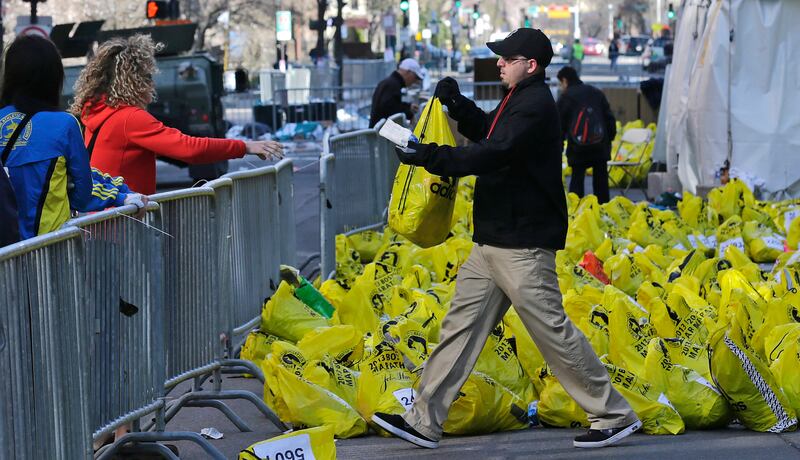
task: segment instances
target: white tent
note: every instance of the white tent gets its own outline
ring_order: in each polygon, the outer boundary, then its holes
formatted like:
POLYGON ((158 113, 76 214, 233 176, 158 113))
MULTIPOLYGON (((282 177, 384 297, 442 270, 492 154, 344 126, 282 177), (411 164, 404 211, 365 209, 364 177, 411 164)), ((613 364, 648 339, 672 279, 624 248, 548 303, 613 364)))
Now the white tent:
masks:
POLYGON ((697 187, 718 185, 718 170, 729 160, 732 172, 749 176, 753 182, 762 184, 761 191, 765 198, 783 198, 800 194, 800 49, 800 1, 762 0, 684 0, 681 6, 670 76, 667 89, 670 95, 665 108, 667 112, 667 165, 676 168, 684 189, 696 193, 697 187))

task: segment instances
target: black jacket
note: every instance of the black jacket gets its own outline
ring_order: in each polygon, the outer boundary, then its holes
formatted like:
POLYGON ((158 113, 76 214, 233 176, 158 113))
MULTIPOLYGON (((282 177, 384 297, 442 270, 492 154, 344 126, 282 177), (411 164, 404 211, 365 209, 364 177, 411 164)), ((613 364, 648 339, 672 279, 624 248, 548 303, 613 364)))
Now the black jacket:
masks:
POLYGON ((438 146, 434 144, 423 145, 413 156, 413 162, 420 165, 433 174, 459 177, 477 174, 473 213, 474 229, 473 240, 477 243, 509 248, 537 248, 560 249, 564 247, 568 223, 566 201, 561 172, 561 131, 555 102, 542 74, 526 78, 514 88, 490 136, 486 139, 496 114, 502 104, 488 114, 479 109, 475 103, 460 95, 449 114, 458 122, 458 131, 474 142, 466 147, 438 146))
POLYGON ((377 86, 373 94, 371 108, 369 127, 374 127, 379 120, 386 118, 397 113, 404 113, 409 120, 413 119, 413 114, 411 110, 410 104, 401 102, 401 89, 405 87, 405 83, 401 75, 395 70, 390 76, 380 82, 377 86))
POLYGON ((567 132, 572 122, 583 107, 589 106, 597 108, 604 114, 606 139, 595 146, 588 146, 577 148, 568 141, 566 154, 569 164, 593 163, 599 161, 608 161, 610 157, 611 143, 616 135, 616 121, 607 99, 601 90, 589 85, 579 82, 568 87, 559 98, 557 104, 561 119, 561 124, 563 139, 568 139, 567 132))

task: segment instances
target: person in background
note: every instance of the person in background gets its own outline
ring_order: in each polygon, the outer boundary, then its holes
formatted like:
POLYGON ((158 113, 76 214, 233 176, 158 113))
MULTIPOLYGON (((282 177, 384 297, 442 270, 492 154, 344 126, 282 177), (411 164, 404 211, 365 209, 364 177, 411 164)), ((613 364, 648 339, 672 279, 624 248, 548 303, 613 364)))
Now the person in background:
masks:
POLYGON ((87 146, 96 140, 91 153, 91 164, 106 173, 123 176, 131 188, 146 194, 156 193, 156 156, 162 156, 192 164, 201 164, 242 157, 246 154, 253 154, 265 159, 277 160, 283 157, 283 150, 280 143, 272 141, 244 141, 187 136, 176 129, 167 127, 144 109, 156 98, 153 75, 157 71, 155 53, 160 47, 149 36, 140 34, 127 38, 113 38, 100 45, 95 56, 82 71, 75 86, 75 98, 70 108, 71 112, 79 116, 86 128, 87 146))
POLYGON ((417 104, 402 103, 402 88, 408 87, 425 79, 425 71, 416 60, 408 58, 403 60, 395 71, 377 85, 372 98, 369 127, 373 127, 381 120, 397 113, 404 113, 410 121, 419 108, 417 104))
POLYGON ((580 41, 580 39, 576 38, 571 48, 571 52, 569 62, 569 66, 574 68, 579 76, 580 74, 583 60, 585 55, 584 51, 584 47, 580 41))
POLYGON ((3 220, 2 226, 17 225, 20 240, 57 230, 70 218, 71 210, 86 212, 102 210, 108 207, 134 204, 142 210, 146 203, 146 197, 130 191, 121 178, 112 177, 91 168, 78 121, 75 117, 58 109, 64 74, 61 57, 54 44, 45 38, 33 36, 18 36, 9 47, 5 54, 2 89, 0 97, 0 144, 3 165, 7 168, 17 204, 18 218, 16 222, 3 220))
POLYGON ((423 366, 417 393, 410 409, 402 415, 375 412, 372 421, 392 434, 421 447, 437 448, 452 403, 468 378, 489 335, 512 305, 562 386, 587 414, 592 429, 574 439, 573 446, 583 448, 602 447, 615 444, 642 426, 635 413, 611 383, 609 375, 585 337, 565 314, 556 271, 555 252, 564 248, 568 225, 567 205, 561 178, 562 137, 556 105, 546 81, 545 69, 554 57, 550 39, 539 29, 519 28, 500 41, 486 44, 497 55, 501 81, 509 90, 495 109, 488 114, 460 93, 457 82, 449 77, 440 80, 435 92, 458 124, 458 131, 473 142, 465 148, 409 141, 407 149, 395 149, 402 163, 423 167, 432 174, 452 177, 477 176, 473 213, 474 228, 472 253, 458 271, 454 298, 441 326, 440 341, 423 366))
POLYGON ((580 80, 575 69, 567 66, 558 71, 557 77, 561 88, 561 94, 557 103, 560 116, 563 138, 567 140, 567 160, 572 169, 569 191, 581 197, 584 195, 584 176, 587 168, 592 168, 593 191, 601 204, 609 201, 609 192, 607 163, 610 158, 611 144, 616 135, 616 121, 609 104, 603 92, 593 86, 585 84, 580 80))
POLYGON ((619 51, 618 38, 615 34, 614 37, 610 41, 608 49, 608 54, 610 62, 610 69, 612 72, 617 70, 617 62, 619 55, 619 51))

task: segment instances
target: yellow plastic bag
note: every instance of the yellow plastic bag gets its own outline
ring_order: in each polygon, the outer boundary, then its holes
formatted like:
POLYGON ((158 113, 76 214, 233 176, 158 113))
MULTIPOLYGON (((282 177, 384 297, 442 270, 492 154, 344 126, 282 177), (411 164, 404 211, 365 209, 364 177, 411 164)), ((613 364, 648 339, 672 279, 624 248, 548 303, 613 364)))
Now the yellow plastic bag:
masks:
MULTIPOLYGON (((389 227, 421 247, 429 247, 442 243, 449 233, 458 185, 458 179, 433 175, 419 167, 400 164, 394 182, 389 207, 389 227)), ((416 127, 414 133, 424 143, 433 143, 452 146, 456 145, 445 114, 438 98, 433 98, 428 101, 416 127)))
POLYGON ((447 419, 443 425, 444 433, 458 435, 479 434, 522 429, 529 427, 527 416, 527 404, 512 392, 488 376, 479 372, 473 372, 462 387, 456 400, 451 404, 447 419))
MULTIPOLYGON (((406 289, 420 289, 424 290, 429 289, 432 283, 431 274, 428 269, 418 264, 414 264, 402 273, 403 281, 401 282, 401 286, 406 289)), ((392 313, 386 312, 392 317, 392 313)))
POLYGON ((623 196, 616 196, 607 203, 601 205, 601 213, 608 216, 613 221, 615 225, 622 228, 626 228, 628 227, 631 215, 635 209, 635 204, 625 197, 623 196))
MULTIPOLYGON (((335 254, 336 270, 335 279, 345 290, 349 290, 355 280, 363 271, 363 267, 360 261, 361 258, 359 252, 354 249, 348 237, 342 234, 337 234, 335 240, 335 254)), ((324 278, 329 274, 322 274, 324 278)))
POLYGON ((708 336, 708 330, 704 323, 705 319, 716 320, 716 310, 703 299, 682 284, 675 284, 668 296, 667 300, 662 309, 651 310, 651 318, 659 337, 680 337, 698 344, 705 344, 708 336))
POLYGON ((800 410, 800 324, 795 323, 776 327, 768 339, 768 356, 771 360, 770 370, 796 413, 800 410))
POLYGON ((303 369, 303 378, 308 381, 332 392, 345 401, 352 407, 355 407, 357 394, 357 389, 356 385, 358 376, 355 372, 344 366, 337 363, 327 357, 322 360, 311 360, 307 362, 303 369))
POLYGON ((334 320, 338 320, 339 324, 348 324, 354 326, 361 334, 374 330, 378 325, 378 319, 383 312, 384 304, 390 299, 391 287, 400 280, 397 271, 393 266, 378 262, 373 262, 366 265, 363 272, 356 280, 350 290, 343 299, 341 308, 337 308, 334 314, 334 320))
MULTIPOLYGON (((359 364, 360 375, 358 380, 357 407, 359 412, 365 419, 370 421, 375 412, 380 412, 392 414, 402 414, 411 407, 416 396, 411 376, 404 365, 402 355, 388 342, 381 340, 370 352, 368 356, 359 364)), ((381 435, 387 436, 383 429, 373 424, 373 428, 381 435)))
POLYGON ((613 286, 632 296, 635 294, 639 287, 645 280, 645 275, 640 267, 635 261, 633 255, 629 254, 618 254, 611 257, 604 262, 603 268, 613 286))
POLYGON ((254 330, 249 333, 244 344, 241 349, 240 357, 255 363, 258 363, 265 359, 271 351, 273 343, 280 339, 276 336, 259 330, 254 330))
POLYGON ((567 292, 568 290, 573 289, 580 293, 583 291, 584 286, 589 286, 593 288, 603 290, 604 284, 576 263, 568 262, 569 257, 566 252, 562 250, 557 252, 556 259, 556 270, 560 289, 562 294, 567 292))
POLYGON ((653 244, 658 245, 664 248, 671 248, 680 243, 679 239, 665 229, 661 221, 651 208, 637 208, 632 215, 630 222, 630 226, 627 233, 627 238, 632 241, 643 247, 653 244))
POLYGON ((718 245, 717 253, 720 257, 724 256, 727 246, 733 246, 743 252, 746 250, 744 240, 741 233, 743 224, 741 219, 737 214, 727 219, 717 230, 716 237, 718 245))
POLYGON ((519 361, 528 379, 533 381, 536 374, 536 370, 544 365, 544 359, 518 315, 512 306, 507 312, 503 319, 506 329, 515 340, 517 353, 519 361))
POLYGON ((334 431, 332 426, 327 425, 292 432, 263 441, 258 442, 241 451, 238 460, 274 460, 278 459, 311 460, 336 460, 336 449, 334 441, 334 431))
POLYGON ((765 358, 763 339, 754 340, 755 333, 763 324, 767 304, 758 292, 740 272, 735 269, 721 271, 719 275, 722 292, 718 317, 718 325, 721 326, 734 321, 741 327, 743 343, 749 347, 763 359, 765 358))
POLYGON ((475 365, 475 371, 486 375, 516 395, 523 401, 525 406, 534 400, 535 396, 532 383, 523 370, 516 352, 515 347, 510 338, 502 321, 492 330, 475 365))
POLYGON ((547 426, 571 428, 589 427, 589 422, 585 412, 566 391, 556 378, 551 372, 548 366, 544 365, 538 371, 537 382, 537 388, 539 392, 538 415, 540 421, 547 426))
POLYGON ((752 206, 755 202, 752 192, 740 179, 732 178, 725 186, 711 190, 708 195, 708 205, 717 211, 722 219, 726 220, 734 216, 740 216, 743 209, 747 206, 752 206))
POLYGON ((787 231, 787 245, 790 250, 798 250, 800 243, 800 216, 792 220, 787 231))
POLYGON ((332 327, 320 328, 308 332, 296 345, 308 359, 322 359, 326 354, 340 364, 350 366, 362 359, 364 351, 363 336, 356 328, 350 325, 337 325, 332 327))
POLYGON ((755 262, 773 262, 783 253, 784 245, 784 239, 779 235, 772 231, 769 227, 754 221, 750 221, 745 223, 742 229, 742 234, 747 250, 747 255, 755 262))
POLYGON ((391 339, 393 345, 396 351, 402 355, 404 364, 409 371, 413 371, 423 363, 427 358, 430 352, 428 345, 428 334, 423 325, 423 324, 404 316, 400 316, 393 319, 387 323, 387 327, 386 337, 391 339))
POLYGON ((451 282, 455 280, 459 266, 459 257, 455 248, 445 243, 416 251, 415 256, 415 262, 427 268, 431 274, 432 282, 451 282))
POLYGON ((655 335, 655 331, 648 318, 648 312, 632 299, 612 286, 607 286, 604 293, 603 305, 609 312, 609 357, 611 361, 634 372, 642 373, 644 366, 644 360, 650 339, 655 335))
POLYGON ((395 269, 400 274, 417 262, 414 261, 416 252, 419 248, 409 241, 398 235, 396 240, 385 242, 376 255, 374 262, 378 262, 395 269))
POLYGON ((766 337, 770 336, 777 327, 787 324, 800 324, 800 294, 795 287, 784 293, 782 296, 771 299, 767 304, 766 311, 763 318, 763 322, 753 336, 752 343, 756 346, 760 346, 764 348, 764 354, 769 363, 773 360, 769 357, 770 349, 766 344, 766 337))
POLYGON ((312 427, 326 425, 332 425, 336 436, 344 438, 365 434, 368 428, 366 423, 359 415, 353 407, 335 393, 302 377, 308 362, 297 347, 285 342, 278 341, 273 344, 273 351, 262 365, 265 377, 264 394, 265 401, 283 421, 298 426, 312 427))
POLYGON ((737 418, 748 428, 755 431, 781 432, 794 430, 797 426, 797 419, 795 413, 767 365, 746 343, 742 327, 734 316, 728 325, 723 325, 713 332, 709 340, 710 354, 710 370, 715 383, 736 413, 737 418))
POLYGON ((674 364, 689 368, 695 371, 708 381, 712 381, 709 365, 708 348, 705 344, 701 345, 695 344, 687 340, 679 338, 665 338, 655 337, 650 341, 658 340, 660 349, 669 356, 670 361, 674 364))
POLYGON ((347 236, 354 249, 358 252, 362 263, 368 263, 373 261, 377 252, 383 244, 383 237, 382 233, 370 230, 367 230, 347 236))
POLYGON ((292 286, 282 281, 273 296, 267 300, 262 310, 260 330, 294 342, 299 341, 306 333, 319 327, 326 327, 330 325, 329 321, 294 296, 292 286))
POLYGON ((670 434, 675 435, 683 433, 685 429, 685 425, 681 417, 666 395, 653 388, 652 384, 643 381, 637 374, 619 366, 604 362, 613 386, 617 389, 630 405, 642 422, 642 429, 645 434, 660 435, 670 434))
POLYGON ((319 291, 327 301, 328 300, 335 309, 339 309, 343 304, 343 300, 349 290, 349 286, 347 287, 343 286, 337 278, 332 278, 322 283, 319 289, 319 291))
POLYGON ((733 415, 728 403, 716 387, 696 371, 672 362, 667 348, 663 340, 654 337, 648 346, 648 352, 646 357, 644 379, 653 384, 656 390, 665 394, 680 415, 688 429, 707 429, 727 426, 733 415))
POLYGON ((605 236, 600 224, 599 206, 594 195, 587 196, 589 200, 586 205, 583 201, 579 207, 579 213, 569 225, 568 230, 565 249, 564 249, 570 261, 577 262, 582 258, 585 252, 589 250, 593 251, 604 242, 605 236))

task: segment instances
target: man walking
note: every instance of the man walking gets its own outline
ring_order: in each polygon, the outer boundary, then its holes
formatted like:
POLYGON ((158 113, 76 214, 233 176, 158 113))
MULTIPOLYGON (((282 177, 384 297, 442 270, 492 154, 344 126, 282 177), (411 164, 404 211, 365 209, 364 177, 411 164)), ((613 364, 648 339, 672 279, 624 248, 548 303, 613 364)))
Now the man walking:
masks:
POLYGON ((567 160, 572 169, 569 191, 575 193, 582 198, 584 194, 584 177, 587 168, 592 168, 593 176, 593 191, 601 204, 609 201, 609 192, 607 163, 610 157, 611 144, 616 134, 616 121, 605 95, 598 89, 581 81, 573 68, 565 66, 556 74, 561 88, 561 94, 557 103, 563 135, 567 142, 567 160))
POLYGON ((582 62, 585 56, 584 47, 578 38, 575 38, 574 42, 571 48, 571 53, 570 58, 569 65, 574 68, 580 76, 582 66, 582 62))
POLYGON ((369 126, 371 128, 375 126, 379 120, 386 118, 397 113, 404 113, 409 120, 413 119, 413 115, 419 108, 417 104, 402 103, 402 88, 409 87, 417 82, 424 80, 425 72, 416 60, 408 58, 403 60, 395 71, 379 83, 373 93, 369 126))
POLYGON ((437 448, 450 406, 470 374, 490 332, 502 318, 512 303, 545 359, 565 389, 587 413, 592 426, 588 433, 575 438, 575 447, 600 447, 613 444, 637 430, 642 425, 628 404, 612 386, 608 374, 583 335, 565 315, 555 270, 555 251, 564 247, 568 221, 566 201, 561 179, 561 131, 556 106, 545 80, 545 70, 553 55, 550 40, 538 29, 521 28, 501 41, 486 44, 499 56, 500 78, 509 91, 495 110, 487 114, 460 93, 456 81, 447 77, 437 85, 436 94, 456 121, 460 132, 473 142, 467 147, 454 147, 410 142, 406 152, 397 150, 402 163, 421 166, 433 174, 458 177, 477 174, 474 207, 474 246, 468 259, 459 270, 455 294, 441 328, 440 341, 425 364, 417 397, 412 407, 403 415, 376 413, 371 420, 392 434, 422 447, 437 448))

